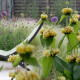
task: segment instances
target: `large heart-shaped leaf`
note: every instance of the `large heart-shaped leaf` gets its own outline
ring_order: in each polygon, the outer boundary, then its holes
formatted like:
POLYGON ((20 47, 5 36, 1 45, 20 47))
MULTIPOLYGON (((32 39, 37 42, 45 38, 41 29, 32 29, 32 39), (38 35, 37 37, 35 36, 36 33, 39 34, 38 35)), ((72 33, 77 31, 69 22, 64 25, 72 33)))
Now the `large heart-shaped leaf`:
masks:
POLYGON ((25 58, 24 60, 26 63, 35 67, 40 67, 40 66, 36 58, 32 57, 28 58, 25 58))
POLYGON ((46 78, 49 74, 52 68, 53 61, 53 57, 50 57, 48 58, 44 56, 41 61, 43 73, 43 76, 46 78))

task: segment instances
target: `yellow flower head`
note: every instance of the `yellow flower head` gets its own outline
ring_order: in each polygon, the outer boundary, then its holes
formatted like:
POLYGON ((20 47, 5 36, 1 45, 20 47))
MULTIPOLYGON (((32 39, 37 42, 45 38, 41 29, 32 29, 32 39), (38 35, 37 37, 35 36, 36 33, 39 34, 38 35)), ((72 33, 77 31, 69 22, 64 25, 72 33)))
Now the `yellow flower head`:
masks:
POLYGON ((80 42, 80 35, 78 36, 77 37, 78 42, 80 42))
POLYGON ((53 37, 57 36, 57 35, 56 31, 48 29, 45 29, 43 33, 43 38, 46 39, 49 37, 53 37))
POLYGON ((62 27, 61 32, 65 34, 69 34, 73 32, 73 27, 68 26, 68 27, 63 28, 62 27))
POLYGON ((21 70, 18 74, 17 73, 15 77, 16 79, 17 80, 40 80, 39 76, 34 72, 30 71, 26 72, 28 71, 23 72, 21 70))
POLYGON ((8 59, 8 62, 14 62, 16 58, 17 59, 19 57, 18 53, 17 55, 10 55, 8 59))
POLYGON ((66 80, 66 79, 63 75, 62 77, 61 75, 60 80, 66 80))
POLYGON ((73 14, 73 18, 75 18, 79 19, 79 15, 77 14, 73 14))
POLYGON ((19 73, 15 75, 16 80, 27 80, 27 76, 26 78, 27 75, 21 71, 19 73))
POLYGON ((65 15, 69 15, 74 11, 70 8, 64 8, 63 10, 62 8, 62 13, 65 15))
POLYGON ((48 29, 44 31, 43 34, 43 38, 45 39, 49 37, 50 35, 50 30, 48 29))
POLYGON ((52 57, 53 56, 59 53, 61 51, 57 48, 55 49, 53 49, 52 53, 52 57))
POLYGON ((80 63, 80 57, 77 57, 76 62, 79 63, 80 63))
POLYGON ((50 50, 47 50, 43 52, 44 56, 48 57, 47 58, 51 56, 50 50))
POLYGON ((30 53, 32 53, 34 50, 34 46, 32 45, 28 45, 30 44, 26 45, 25 50, 30 53))
POLYGON ((41 14, 41 19, 47 19, 48 17, 49 16, 45 14, 41 14))
POLYGON ((73 53, 73 58, 75 59, 80 56, 76 53, 74 55, 73 53))
POLYGON ((68 55, 69 56, 65 59, 69 62, 72 62, 74 59, 72 56, 68 55))
POLYGON ((39 76, 34 72, 30 71, 29 70, 29 74, 27 75, 29 75, 28 80, 40 80, 39 76))
POLYGON ((34 46, 32 45, 26 44, 28 45, 23 44, 22 45, 17 47, 17 52, 20 54, 26 54, 28 51, 28 53, 32 53, 34 50, 34 46))
POLYGON ((15 73, 13 72, 9 72, 9 77, 15 78, 15 73))
POLYGON ((70 24, 75 24, 79 21, 78 20, 77 18, 74 18, 69 20, 70 24))
POLYGON ((56 31, 52 30, 50 30, 50 36, 54 36, 52 37, 56 36, 57 36, 57 35, 56 31))
POLYGON ((26 53, 25 46, 23 43, 21 46, 17 46, 17 52, 20 54, 25 54, 26 53))
POLYGON ((45 30, 44 28, 41 28, 40 32, 42 35, 45 30))

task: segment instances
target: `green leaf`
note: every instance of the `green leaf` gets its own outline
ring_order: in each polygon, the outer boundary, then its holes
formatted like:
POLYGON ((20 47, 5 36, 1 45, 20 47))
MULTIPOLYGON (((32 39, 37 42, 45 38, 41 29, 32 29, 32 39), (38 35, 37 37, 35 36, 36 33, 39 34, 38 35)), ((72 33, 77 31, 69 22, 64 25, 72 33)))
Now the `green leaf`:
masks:
POLYGON ((58 48, 60 48, 65 37, 65 34, 60 41, 58 45, 58 48))
POLYGON ((71 80, 71 74, 68 70, 64 69, 64 73, 66 77, 70 80, 71 80))
POLYGON ((46 39, 45 38, 46 44, 47 49, 52 43, 53 41, 53 37, 50 37, 46 39))
POLYGON ((0 73, 2 71, 3 67, 2 65, 0 68, 0 73))
POLYGON ((55 48, 55 38, 53 38, 52 47, 53 48, 55 48))
POLYGON ((18 65, 22 60, 22 59, 23 58, 19 57, 12 63, 13 67, 17 67, 18 65))
POLYGON ((78 43, 77 43, 70 48, 68 48, 67 53, 71 51, 78 45, 80 44, 78 43))
POLYGON ((38 63, 37 59, 33 57, 29 57, 31 58, 25 58, 24 61, 28 64, 29 64, 35 67, 40 67, 40 65, 38 63))
POLYGON ((47 24, 47 25, 51 26, 50 22, 47 20, 45 20, 47 24))
POLYGON ((67 46, 69 46, 69 50, 67 52, 71 51, 72 49, 76 47, 77 43, 77 37, 75 33, 73 32, 70 34, 66 34, 66 38, 67 37, 69 41, 69 45, 67 46))
POLYGON ((45 39, 43 39, 43 35, 40 36, 41 45, 44 47, 46 43, 45 44, 45 39))
POLYGON ((78 30, 78 24, 75 24, 74 27, 75 32, 78 33, 79 28, 78 30))
POLYGON ((53 57, 50 57, 48 58, 44 56, 41 61, 43 72, 43 76, 46 78, 49 74, 52 68, 53 61, 53 57))
POLYGON ((69 67, 68 63, 64 61, 64 60, 59 57, 55 56, 55 63, 56 69, 60 72, 64 74, 64 70, 68 70, 69 71, 70 70, 69 67))
POLYGON ((73 74, 73 70, 75 65, 75 62, 70 62, 69 65, 71 74, 73 74))
POLYGON ((62 15, 60 20, 58 24, 61 23, 64 18, 66 18, 66 15, 62 15))
POLYGON ((37 24, 36 27, 39 25, 43 22, 42 19, 40 19, 37 24))
POLYGON ((73 71, 73 76, 74 80, 80 80, 80 63, 79 63, 75 65, 73 71))

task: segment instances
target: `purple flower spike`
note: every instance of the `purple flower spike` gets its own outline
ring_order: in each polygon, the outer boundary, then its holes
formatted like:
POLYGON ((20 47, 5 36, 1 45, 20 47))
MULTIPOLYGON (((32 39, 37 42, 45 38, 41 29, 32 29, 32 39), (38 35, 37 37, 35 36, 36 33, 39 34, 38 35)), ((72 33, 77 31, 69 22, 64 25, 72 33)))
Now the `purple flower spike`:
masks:
POLYGON ((54 22, 58 22, 58 18, 55 16, 51 18, 51 21, 54 22))

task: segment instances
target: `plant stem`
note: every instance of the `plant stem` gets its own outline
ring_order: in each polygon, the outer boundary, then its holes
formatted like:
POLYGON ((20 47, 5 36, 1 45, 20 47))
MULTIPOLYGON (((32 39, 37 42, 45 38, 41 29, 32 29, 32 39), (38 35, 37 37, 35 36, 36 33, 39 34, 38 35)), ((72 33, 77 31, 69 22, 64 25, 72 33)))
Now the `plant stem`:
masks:
POLYGON ((13 78, 11 78, 11 80, 15 79, 13 78))
POLYGON ((68 26, 68 15, 66 18, 66 26, 68 26))

